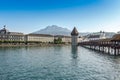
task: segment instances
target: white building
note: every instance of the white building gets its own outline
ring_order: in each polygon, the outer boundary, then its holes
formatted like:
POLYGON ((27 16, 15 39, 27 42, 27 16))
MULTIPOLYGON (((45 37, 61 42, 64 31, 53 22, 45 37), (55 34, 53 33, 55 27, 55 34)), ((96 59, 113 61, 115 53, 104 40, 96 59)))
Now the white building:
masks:
POLYGON ((87 35, 88 36, 85 36, 83 41, 90 41, 95 40, 106 39, 105 32, 100 31, 100 32, 87 35))
POLYGON ((0 30, 0 41, 24 41, 24 34, 23 33, 15 32, 11 32, 5 28, 7 27, 5 25, 4 28, 0 30))
POLYGON ((44 42, 49 43, 50 42, 54 42, 54 38, 55 39, 61 38, 62 40, 62 42, 69 43, 71 43, 71 36, 55 35, 57 36, 55 36, 47 34, 30 34, 24 35, 23 33, 17 32, 10 32, 9 29, 8 31, 4 25, 4 28, 0 30, 0 41, 12 41, 10 42, 15 41, 21 42, 19 41, 27 43, 25 42, 34 42, 32 43, 37 42, 44 42))
POLYGON ((55 35, 54 38, 55 39, 61 38, 62 40, 62 42, 69 43, 71 43, 71 36, 58 35, 55 35))
POLYGON ((54 36, 45 34, 27 34, 29 35, 25 35, 25 40, 29 42, 29 41, 33 41, 34 43, 34 41, 39 42, 53 42, 54 40, 54 36))

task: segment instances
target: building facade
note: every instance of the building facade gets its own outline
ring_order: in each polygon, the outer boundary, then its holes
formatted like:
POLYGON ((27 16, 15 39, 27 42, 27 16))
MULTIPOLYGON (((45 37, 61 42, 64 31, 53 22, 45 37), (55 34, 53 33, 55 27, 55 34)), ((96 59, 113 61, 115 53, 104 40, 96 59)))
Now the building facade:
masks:
POLYGON ((55 35, 54 38, 55 39, 61 38, 62 40, 62 42, 67 43, 71 43, 71 36, 58 35, 55 35))
POLYGON ((54 40, 54 36, 45 34, 27 34, 29 35, 25 35, 25 41, 29 41, 27 42, 32 41, 35 42, 33 41, 38 42, 53 42, 54 40))
POLYGON ((86 36, 85 36, 83 41, 91 41, 95 40, 106 39, 105 32, 99 31, 101 32, 90 34, 89 34, 86 36))
POLYGON ((24 34, 19 32, 11 32, 5 28, 7 26, 4 26, 4 28, 0 30, 0 41, 24 41, 24 34))
POLYGON ((29 42, 38 42, 53 43, 54 42, 54 38, 55 39, 61 38, 62 40, 62 42, 67 43, 71 43, 71 36, 58 35, 52 36, 54 35, 44 34, 31 34, 33 33, 24 35, 23 33, 17 32, 10 32, 7 28, 6 30, 6 26, 4 26, 4 28, 0 30, 0 41, 5 42, 6 41, 11 42, 9 41, 13 42, 11 41, 22 42, 26 42, 24 43, 29 42))

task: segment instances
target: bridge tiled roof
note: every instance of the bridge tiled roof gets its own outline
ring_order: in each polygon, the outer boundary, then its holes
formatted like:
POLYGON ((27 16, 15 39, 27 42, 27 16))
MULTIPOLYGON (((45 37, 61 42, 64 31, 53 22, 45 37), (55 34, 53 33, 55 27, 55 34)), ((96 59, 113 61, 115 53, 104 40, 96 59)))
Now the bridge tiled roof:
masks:
POLYGON ((120 41, 120 34, 115 34, 112 38, 111 42, 112 41, 120 41))

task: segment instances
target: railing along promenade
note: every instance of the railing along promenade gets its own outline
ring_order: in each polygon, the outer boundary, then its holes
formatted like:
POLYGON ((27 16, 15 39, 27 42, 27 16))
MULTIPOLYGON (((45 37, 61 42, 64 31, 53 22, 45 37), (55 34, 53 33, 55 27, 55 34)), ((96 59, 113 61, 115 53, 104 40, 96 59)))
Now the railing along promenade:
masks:
POLYGON ((78 45, 82 46, 86 48, 88 48, 92 50, 98 51, 104 53, 106 53, 112 55, 120 55, 120 35, 118 36, 119 35, 115 36, 117 35, 113 36, 113 38, 106 39, 94 40, 90 41, 86 41, 78 43, 78 45))

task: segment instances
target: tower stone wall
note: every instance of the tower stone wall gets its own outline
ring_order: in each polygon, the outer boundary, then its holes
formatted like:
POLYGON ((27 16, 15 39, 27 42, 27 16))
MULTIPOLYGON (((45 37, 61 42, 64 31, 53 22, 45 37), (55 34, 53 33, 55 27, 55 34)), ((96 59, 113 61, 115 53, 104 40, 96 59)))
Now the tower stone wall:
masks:
POLYGON ((78 34, 79 34, 75 26, 72 32, 71 33, 71 37, 72 35, 71 40, 73 46, 77 46, 78 44, 78 34))

